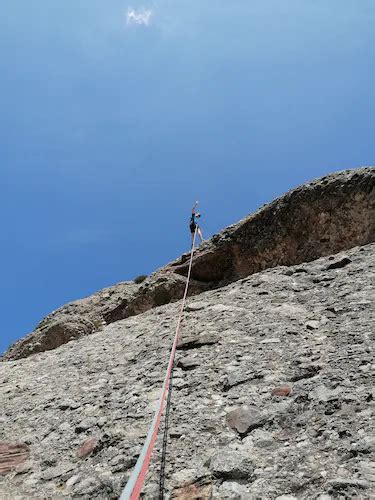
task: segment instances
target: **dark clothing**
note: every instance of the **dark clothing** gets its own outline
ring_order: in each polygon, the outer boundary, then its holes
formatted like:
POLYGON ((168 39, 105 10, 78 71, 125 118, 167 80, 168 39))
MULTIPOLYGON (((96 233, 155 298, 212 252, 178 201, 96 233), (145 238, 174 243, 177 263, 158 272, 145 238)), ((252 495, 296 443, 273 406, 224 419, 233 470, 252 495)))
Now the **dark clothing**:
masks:
POLYGON ((200 217, 200 216, 199 212, 198 214, 195 213, 195 209, 193 208, 190 221, 190 225, 189 225, 191 233, 194 234, 194 231, 195 233, 197 226, 199 230, 199 226, 196 219, 200 217))
POLYGON ((191 233, 194 234, 196 228, 195 215, 194 213, 193 213, 190 220, 190 227, 189 225, 191 233))

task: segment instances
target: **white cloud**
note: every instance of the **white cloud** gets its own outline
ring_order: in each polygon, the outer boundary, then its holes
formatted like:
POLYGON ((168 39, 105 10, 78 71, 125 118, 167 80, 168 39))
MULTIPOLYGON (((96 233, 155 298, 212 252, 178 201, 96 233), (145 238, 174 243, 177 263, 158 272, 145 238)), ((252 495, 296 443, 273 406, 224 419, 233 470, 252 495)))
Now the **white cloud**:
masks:
POLYGON ((150 25, 153 13, 151 9, 138 9, 138 10, 131 8, 129 8, 127 12, 127 17, 126 15, 127 23, 128 24, 135 24, 148 26, 150 25))

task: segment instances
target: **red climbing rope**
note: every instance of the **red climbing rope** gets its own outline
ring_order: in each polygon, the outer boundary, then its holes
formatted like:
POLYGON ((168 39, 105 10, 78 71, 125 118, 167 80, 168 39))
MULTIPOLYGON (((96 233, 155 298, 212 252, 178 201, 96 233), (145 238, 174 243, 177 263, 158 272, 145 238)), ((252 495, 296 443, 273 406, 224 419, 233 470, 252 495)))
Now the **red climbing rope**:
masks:
POLYGON ((172 347, 160 398, 154 416, 152 423, 150 427, 144 444, 135 466, 124 490, 121 495, 120 500, 135 500, 139 498, 143 485, 144 479, 147 473, 151 456, 157 437, 160 425, 161 417, 164 409, 164 405, 169 388, 169 383, 179 338, 179 333, 187 296, 190 280, 193 256, 195 248, 195 242, 198 226, 196 226, 193 238, 190 258, 187 278, 176 328, 174 340, 172 347))

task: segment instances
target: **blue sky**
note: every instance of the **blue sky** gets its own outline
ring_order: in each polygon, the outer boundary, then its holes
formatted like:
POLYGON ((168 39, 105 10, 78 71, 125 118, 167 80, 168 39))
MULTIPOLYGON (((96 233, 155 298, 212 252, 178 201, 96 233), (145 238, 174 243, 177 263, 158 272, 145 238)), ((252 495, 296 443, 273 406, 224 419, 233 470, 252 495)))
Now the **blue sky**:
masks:
POLYGON ((305 181, 336 170, 374 164, 375 1, 371 0, 236 0, 232 1, 182 0, 125 1, 69 0, 62 2, 5 0, 0 7, 0 164, 2 229, 1 234, 1 302, 3 310, 0 353, 13 341, 29 332, 44 315, 68 301, 86 296, 103 287, 153 271, 189 248, 187 223, 192 202, 199 198, 204 216, 202 226, 208 237, 289 189, 305 181))

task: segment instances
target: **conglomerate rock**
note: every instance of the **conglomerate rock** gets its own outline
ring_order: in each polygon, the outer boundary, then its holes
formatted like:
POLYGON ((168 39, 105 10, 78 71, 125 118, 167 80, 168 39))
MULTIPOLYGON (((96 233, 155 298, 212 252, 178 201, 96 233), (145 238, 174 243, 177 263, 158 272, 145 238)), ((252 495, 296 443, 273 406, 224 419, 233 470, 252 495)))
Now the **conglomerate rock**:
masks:
MULTIPOLYGON (((194 259, 189 295, 219 287, 262 270, 280 265, 293 265, 343 250, 375 241, 375 167, 368 167, 335 173, 299 187, 291 191, 205 242, 198 250, 194 259)), ((103 322, 110 323, 180 299, 183 293, 188 267, 189 253, 156 272, 140 284, 124 282, 103 290, 92 296, 66 305, 47 316, 32 333, 18 341, 5 353, 3 359, 7 360, 23 358, 35 353, 53 349, 69 341, 100 330, 103 322)))
MULTIPOLYGON (((285 499, 375 498, 374 373, 373 343, 375 339, 375 247, 373 243, 303 264, 275 267, 189 299, 183 322, 174 375, 166 464, 166 499, 285 499)), ((161 388, 176 324, 180 303, 171 303, 108 325, 101 331, 28 358, 0 363, 0 442, 27 451, 23 461, 0 476, 0 499, 117 499, 130 474, 146 435, 161 388)), ((153 457, 143 494, 146 499, 159 498, 160 440, 153 457)))

